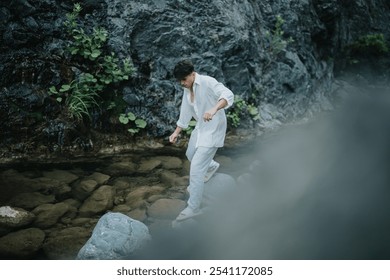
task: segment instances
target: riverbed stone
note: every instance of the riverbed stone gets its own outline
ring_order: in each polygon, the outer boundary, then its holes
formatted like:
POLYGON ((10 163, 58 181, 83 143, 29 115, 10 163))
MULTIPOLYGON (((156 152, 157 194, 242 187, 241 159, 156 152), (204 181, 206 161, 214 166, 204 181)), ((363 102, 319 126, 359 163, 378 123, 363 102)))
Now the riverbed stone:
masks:
POLYGON ((29 229, 24 229, 14 232, 8 234, 0 238, 0 255, 2 258, 11 259, 17 258, 26 259, 33 257, 42 247, 45 237, 45 233, 41 229, 35 228, 27 228, 29 229))
POLYGON ((44 204, 40 205, 33 210, 32 213, 36 215, 36 218, 34 222, 34 226, 43 229, 48 228, 56 224, 61 217, 68 211, 69 211, 70 206, 63 202, 59 202, 61 203, 51 204, 44 204))
POLYGON ((90 259, 101 260, 112 260, 129 259, 142 249, 151 239, 148 229, 146 225, 123 214, 110 212, 102 216, 93 231, 91 237, 80 250, 77 255, 77 259, 84 260, 90 259))
POLYGON ((44 177, 50 178, 53 179, 64 182, 68 184, 72 183, 73 182, 78 179, 78 176, 74 174, 69 171, 65 170, 53 170, 51 171, 44 171, 43 173, 44 177))
POLYGON ((137 220, 141 222, 144 222, 147 218, 146 209, 144 208, 137 208, 125 214, 128 216, 133 219, 137 220))
POLYGON ((82 179, 82 180, 75 182, 73 185, 72 193, 75 198, 81 201, 84 201, 87 197, 91 195, 91 194, 98 186, 98 182, 92 179, 82 179))
POLYGON ((25 185, 27 183, 31 190, 35 191, 44 192, 49 192, 54 194, 57 196, 63 196, 69 193, 71 190, 68 184, 67 183, 56 179, 45 177, 39 177, 37 178, 29 179, 25 181, 25 185))
POLYGON ((139 167, 137 171, 140 173, 142 173, 146 174, 151 172, 156 168, 160 166, 161 166, 162 162, 160 160, 152 158, 153 159, 142 160, 139 167))
POLYGON ((108 175, 103 173, 97 172, 95 172, 90 175, 84 178, 87 179, 91 179, 95 181, 100 185, 106 184, 107 182, 107 181, 112 177, 108 175))
POLYGON ((29 225, 33 222, 35 218, 34 214, 30 212, 20 208, 15 208, 8 206, 3 206, 1 207, 0 208, 0 227, 11 228, 18 228, 29 225))
POLYGON ((184 175, 186 176, 177 177, 173 179, 172 184, 174 186, 188 186, 189 184, 189 179, 190 179, 188 175, 184 175))
POLYGON ((164 170, 159 174, 161 182, 165 184, 170 187, 175 185, 176 183, 176 181, 180 176, 176 173, 169 170, 164 170))
POLYGON ((33 192, 29 193, 21 193, 13 197, 9 202, 10 205, 13 206, 29 210, 33 209, 41 204, 52 203, 56 200, 54 195, 45 195, 38 192, 33 192))
POLYGON ((180 212, 186 207, 186 202, 182 200, 176 199, 168 199, 164 198, 156 201, 147 209, 147 213, 149 217, 156 219, 171 219, 171 220, 175 219, 180 212))
POLYGON ((127 189, 131 187, 133 183, 134 179, 130 177, 118 177, 114 179, 112 183, 114 187, 118 190, 127 189))
POLYGON ((134 162, 130 161, 122 161, 120 162, 116 162, 109 165, 108 167, 104 168, 103 172, 108 175, 117 177, 118 176, 127 176, 133 174, 137 171, 137 166, 134 162))
POLYGON ((52 231, 47 237, 42 247, 44 252, 48 259, 53 260, 74 260, 77 256, 78 252, 82 247, 91 235, 92 229, 87 227, 82 226, 82 227, 75 226, 59 230, 52 231))
POLYGON ((173 169, 181 169, 183 164, 183 160, 178 157, 170 156, 157 156, 156 159, 160 160, 163 168, 168 170, 173 169))
POLYGON ((163 198, 167 198, 167 195, 163 194, 157 194, 155 195, 151 195, 151 196, 147 198, 147 202, 149 203, 153 203, 158 200, 163 198))
POLYGON ((165 190, 165 188, 158 185, 154 186, 141 186, 127 194, 125 199, 126 201, 126 205, 128 205, 133 208, 133 209, 138 208, 142 205, 144 200, 153 195, 160 194, 165 190))
POLYGON ((103 185, 93 192, 91 196, 87 198, 80 208, 78 213, 82 216, 89 216, 105 212, 113 207, 114 197, 114 190, 113 186, 107 185, 103 185))

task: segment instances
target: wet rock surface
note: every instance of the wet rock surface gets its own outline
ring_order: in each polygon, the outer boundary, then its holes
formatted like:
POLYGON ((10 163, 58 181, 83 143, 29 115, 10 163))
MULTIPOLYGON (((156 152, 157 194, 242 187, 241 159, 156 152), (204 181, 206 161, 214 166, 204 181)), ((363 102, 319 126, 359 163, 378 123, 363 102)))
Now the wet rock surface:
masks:
POLYGON ((151 238, 147 228, 144 224, 125 215, 120 213, 107 213, 100 218, 92 233, 92 236, 80 250, 77 255, 76 259, 83 260, 89 259, 102 260, 114 260, 127 259, 131 258, 144 248, 151 238))

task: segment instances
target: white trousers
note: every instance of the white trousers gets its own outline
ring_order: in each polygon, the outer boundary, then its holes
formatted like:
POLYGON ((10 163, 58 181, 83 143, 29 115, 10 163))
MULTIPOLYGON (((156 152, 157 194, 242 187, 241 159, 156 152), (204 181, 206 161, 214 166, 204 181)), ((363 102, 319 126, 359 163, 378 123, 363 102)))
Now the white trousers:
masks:
POLYGON ((216 163, 213 159, 215 155, 218 148, 216 147, 196 147, 197 130, 194 130, 195 134, 191 136, 186 153, 186 155, 191 164, 190 165, 190 180, 188 190, 189 193, 188 206, 194 213, 200 210, 203 196, 204 186, 204 179, 206 174, 209 167, 215 165, 216 163))

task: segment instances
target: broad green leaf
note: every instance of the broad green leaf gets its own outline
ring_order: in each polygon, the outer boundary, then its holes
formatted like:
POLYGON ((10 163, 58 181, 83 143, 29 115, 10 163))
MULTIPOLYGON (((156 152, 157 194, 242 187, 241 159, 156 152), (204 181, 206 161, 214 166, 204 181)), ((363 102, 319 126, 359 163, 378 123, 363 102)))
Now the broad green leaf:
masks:
POLYGON ((147 124, 145 120, 141 119, 137 119, 135 122, 136 126, 140 128, 145 128, 147 124))
POLYGON ((130 132, 132 134, 136 134, 139 130, 140 129, 131 128, 127 130, 129 131, 127 132, 130 132))
POLYGON ((132 121, 133 121, 137 118, 136 117, 132 112, 128 112, 127 115, 128 119, 132 121))
POLYGON ((54 94, 58 94, 58 92, 55 87, 56 86, 53 86, 49 88, 49 93, 54 94))
POLYGON ((59 91, 61 92, 65 92, 69 90, 71 87, 70 85, 66 84, 64 85, 62 85, 59 91))
POLYGON ((100 50, 95 50, 97 49, 93 50, 92 54, 91 52, 91 57, 96 58, 100 56, 101 52, 100 50))
POLYGON ((120 114, 119 121, 123 124, 128 124, 129 120, 126 116, 125 114, 120 114))

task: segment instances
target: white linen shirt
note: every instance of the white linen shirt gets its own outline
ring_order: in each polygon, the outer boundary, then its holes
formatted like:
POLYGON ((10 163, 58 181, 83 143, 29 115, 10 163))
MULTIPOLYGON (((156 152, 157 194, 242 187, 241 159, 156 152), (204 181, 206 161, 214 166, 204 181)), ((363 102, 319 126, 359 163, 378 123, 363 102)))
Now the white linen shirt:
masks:
POLYGON ((194 118, 197 122, 195 129, 198 135, 196 145, 196 147, 222 147, 224 144, 227 126, 227 122, 225 110, 233 104, 234 98, 233 92, 212 77, 195 73, 195 77, 193 86, 194 94, 194 103, 191 105, 190 96, 190 90, 184 87, 179 119, 176 125, 186 130, 192 118, 194 118), (214 107, 220 99, 225 99, 227 102, 227 106, 223 109, 218 110, 217 112, 211 120, 207 122, 203 120, 204 113, 214 107))

